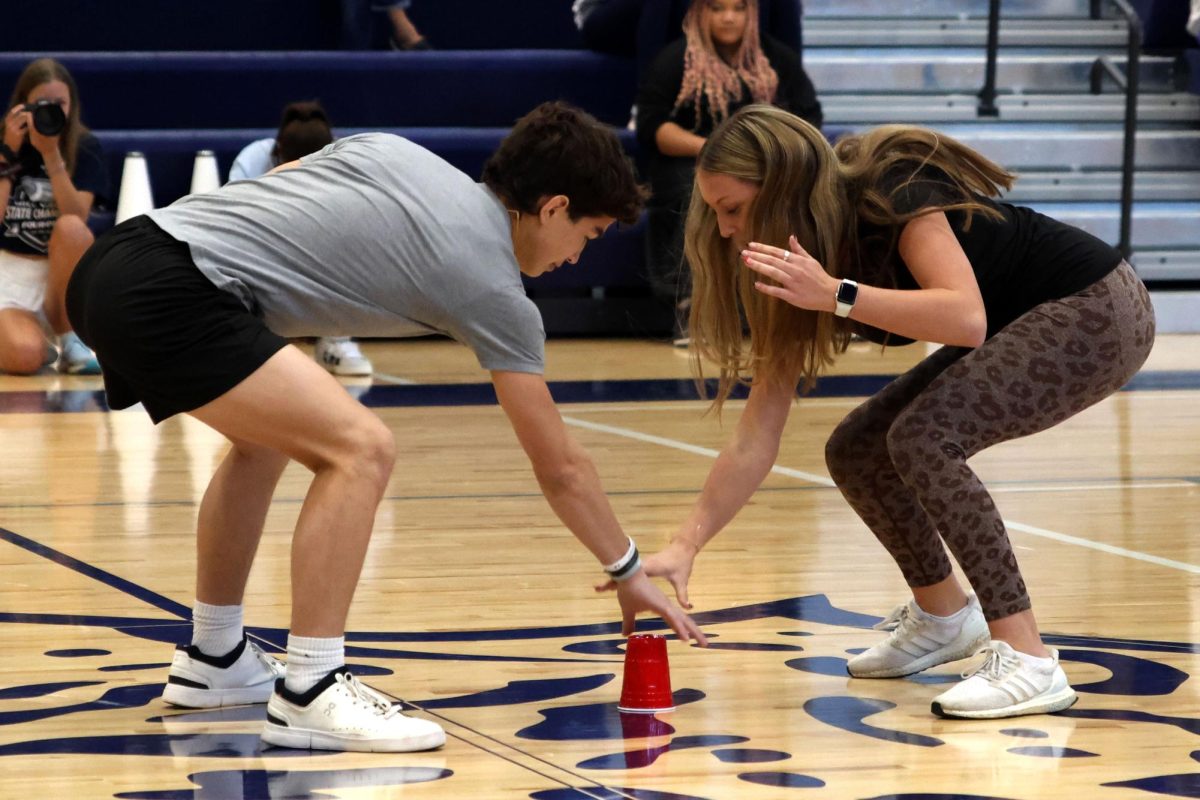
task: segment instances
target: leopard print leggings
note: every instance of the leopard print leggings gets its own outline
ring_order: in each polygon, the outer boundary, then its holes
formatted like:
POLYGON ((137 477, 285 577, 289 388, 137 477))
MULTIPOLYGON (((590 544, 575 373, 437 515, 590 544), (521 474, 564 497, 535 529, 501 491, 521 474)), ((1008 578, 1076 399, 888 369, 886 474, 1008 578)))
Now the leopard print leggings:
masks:
POLYGON ((939 532, 976 592, 989 621, 1004 618, 1032 607, 999 510, 966 460, 987 447, 1047 429, 1116 392, 1144 363, 1153 345, 1156 321, 1147 291, 1130 266, 1124 262, 1109 275, 1077 294, 1038 305, 975 349, 948 346, 938 350, 848 415, 833 433, 825 449, 828 468, 841 493, 893 557, 910 587, 925 587, 946 579, 952 571, 939 532))

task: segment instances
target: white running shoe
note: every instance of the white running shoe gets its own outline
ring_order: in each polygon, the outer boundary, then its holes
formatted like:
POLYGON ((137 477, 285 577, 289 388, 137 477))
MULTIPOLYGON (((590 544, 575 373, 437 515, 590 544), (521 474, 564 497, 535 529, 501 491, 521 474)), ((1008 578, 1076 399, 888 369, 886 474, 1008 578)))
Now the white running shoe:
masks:
POLYGON ((273 691, 275 681, 284 676, 284 664, 262 650, 255 644, 244 638, 242 642, 227 655, 219 657, 207 656, 193 645, 177 646, 162 697, 167 702, 173 705, 190 708, 214 708, 226 706, 267 702, 273 691))
POLYGON ((939 716, 956 718, 989 719, 1054 712, 1068 708, 1076 702, 1077 697, 1059 663, 1058 652, 1051 648, 1051 659, 1037 659, 1045 664, 1032 663, 1003 641, 995 640, 981 650, 986 658, 976 670, 963 673, 965 680, 935 698, 930 709, 939 716))
POLYGON ((267 720, 262 735, 264 743, 288 748, 370 752, 413 752, 438 748, 445 744, 445 733, 438 724, 428 720, 406 716, 401 713, 401 704, 392 702, 381 694, 358 681, 344 666, 330 673, 309 691, 302 694, 292 693, 280 680, 267 705, 267 720))
POLYGON ((357 343, 348 337, 322 337, 317 342, 314 352, 314 358, 331 373, 340 376, 370 376, 373 372, 373 366, 370 360, 363 355, 357 343))
POLYGON ((847 670, 851 676, 861 678, 891 678, 913 674, 937 665, 969 657, 990 640, 989 630, 977 597, 970 593, 967 606, 949 617, 939 617, 923 611, 914 600, 895 609, 890 616, 874 627, 879 630, 891 630, 891 635, 887 639, 847 661, 847 670))

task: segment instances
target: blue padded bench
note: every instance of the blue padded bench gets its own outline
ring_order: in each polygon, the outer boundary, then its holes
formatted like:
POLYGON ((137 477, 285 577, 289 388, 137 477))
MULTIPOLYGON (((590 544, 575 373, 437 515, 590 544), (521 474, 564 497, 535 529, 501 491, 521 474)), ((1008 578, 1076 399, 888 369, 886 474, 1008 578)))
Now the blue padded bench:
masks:
MULTIPOLYGON (((506 127, 542 101, 564 99, 587 110, 609 124, 626 125, 635 91, 634 67, 631 61, 589 52, 558 50, 504 51, 360 52, 226 53, 53 53, 71 70, 79 86, 85 122, 95 129, 134 129, 257 128, 273 124, 286 102, 317 98, 326 106, 335 125, 359 127, 433 126, 506 127)), ((0 86, 12 86, 26 64, 41 53, 0 53, 0 86)))
MULTIPOLYGON (((125 153, 132 151, 141 151, 146 157, 156 205, 167 205, 185 194, 189 189, 195 153, 205 149, 215 151, 223 181, 235 157, 245 145, 255 140, 275 136, 276 128, 254 128, 250 129, 189 130, 96 130, 95 133, 103 146, 111 180, 114 206, 119 188, 125 153)), ((508 132, 508 128, 437 128, 388 128, 383 130, 403 136, 431 150, 467 174, 477 179, 486 160, 508 132)), ((628 153, 635 154, 637 146, 635 134, 625 129, 615 131, 628 153)), ((334 133, 344 137, 364 129, 336 127, 334 133)))
MULTIPOLYGON (((190 3, 159 0, 26 0, 6 3, 4 25, 0 27, 0 51, 121 50, 300 50, 353 48, 343 35, 342 0, 208 0, 190 3)), ((409 12, 416 24, 438 47, 463 49, 568 48, 581 46, 572 19, 569 0, 522 0, 518 3, 492 0, 416 0, 409 12)), ((370 0, 358 0, 360 13, 344 25, 357 46, 385 44, 389 24, 382 13, 369 13, 370 0)))

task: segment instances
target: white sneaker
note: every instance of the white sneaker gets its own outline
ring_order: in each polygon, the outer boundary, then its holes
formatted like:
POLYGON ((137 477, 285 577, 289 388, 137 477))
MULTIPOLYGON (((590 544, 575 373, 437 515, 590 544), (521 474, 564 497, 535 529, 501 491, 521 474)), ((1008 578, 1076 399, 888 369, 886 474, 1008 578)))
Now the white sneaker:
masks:
POLYGON ((97 375, 101 374, 100 366, 94 352, 83 343, 75 333, 69 332, 60 337, 58 357, 55 366, 56 370, 62 374, 85 375, 97 375))
POLYGON ((971 593, 966 607, 947 617, 935 616, 920 609, 915 600, 896 608, 889 617, 874 627, 879 630, 891 630, 891 635, 887 639, 849 660, 846 668, 851 676, 861 678, 890 678, 913 674, 937 665, 966 658, 990 640, 989 630, 977 597, 971 593))
POLYGON ((1043 664, 1033 663, 1004 641, 996 640, 984 648, 985 659, 981 666, 970 672, 962 673, 965 680, 935 698, 931 707, 933 713, 943 717, 975 718, 987 719, 1053 712, 1069 708, 1078 699, 1060 665, 1057 650, 1051 649, 1051 659, 1036 659, 1043 664))
POLYGON ((221 657, 209 657, 193 645, 177 647, 162 698, 172 705, 191 708, 214 708, 226 706, 267 702, 273 691, 275 680, 284 676, 284 664, 261 650, 257 645, 244 638, 232 652, 221 657))
POLYGON ((343 376, 370 376, 373 372, 373 365, 362 353, 357 343, 348 337, 322 337, 317 342, 314 352, 314 358, 332 374, 343 376))
POLYGON ((406 716, 401 713, 401 706, 359 682, 344 666, 330 673, 308 692, 297 694, 289 691, 281 680, 267 704, 267 720, 261 737, 265 743, 288 748, 373 752, 412 752, 439 748, 445 743, 445 733, 439 725, 429 720, 406 716))

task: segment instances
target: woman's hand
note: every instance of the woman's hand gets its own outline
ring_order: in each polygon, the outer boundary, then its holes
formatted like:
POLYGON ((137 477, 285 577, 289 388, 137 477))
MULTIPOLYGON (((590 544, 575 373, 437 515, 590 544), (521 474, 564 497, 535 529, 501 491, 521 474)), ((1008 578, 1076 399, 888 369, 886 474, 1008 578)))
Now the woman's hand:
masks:
POLYGON ((3 143, 15 152, 19 150, 24 141, 27 132, 31 127, 32 115, 24 109, 24 104, 20 104, 11 109, 7 114, 4 121, 3 143))
POLYGON ((789 237, 789 250, 753 242, 741 253, 746 266, 763 276, 775 281, 777 285, 760 281, 755 283, 755 288, 762 293, 783 300, 792 305, 803 309, 833 312, 836 307, 836 297, 839 281, 827 273, 819 262, 807 253, 794 235, 789 237))
MULTIPOLYGON (((689 610, 694 606, 689 602, 687 590, 694 559, 698 552, 698 547, 678 538, 671 541, 663 551, 642 558, 643 570, 649 577, 665 577, 673 587, 680 606, 689 610)), ((617 581, 610 580, 595 587, 597 592, 608 591, 618 588, 617 581)))
POLYGON ((628 579, 615 585, 623 615, 622 634, 627 636, 634 633, 637 612, 647 611, 661 617, 683 642, 694 641, 702 647, 707 646, 707 639, 692 618, 672 603, 651 581, 643 568, 628 579))
POLYGON ((53 171, 54 167, 64 163, 59 147, 60 135, 46 136, 40 133, 33 124, 29 124, 27 130, 30 142, 38 151, 41 155, 48 171, 53 171))

